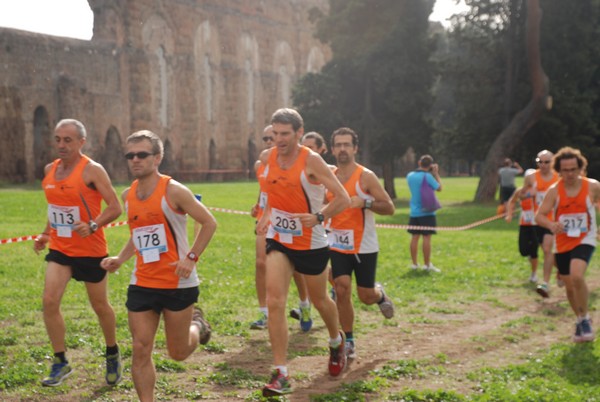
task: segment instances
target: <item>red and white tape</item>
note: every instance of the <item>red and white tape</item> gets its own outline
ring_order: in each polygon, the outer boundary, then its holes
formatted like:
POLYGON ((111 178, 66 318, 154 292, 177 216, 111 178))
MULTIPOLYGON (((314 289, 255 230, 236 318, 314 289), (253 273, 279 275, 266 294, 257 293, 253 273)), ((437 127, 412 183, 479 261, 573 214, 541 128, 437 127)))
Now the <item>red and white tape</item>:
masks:
MULTIPOLYGON (((408 225, 388 224, 376 224, 377 228, 392 229, 426 230, 447 231, 464 231, 479 226, 504 217, 504 213, 462 226, 441 226, 433 227, 408 225)), ((39 235, 31 235, 4 239, 0 239, 0 244, 4 244, 15 243, 33 240, 39 235)), ((250 215, 250 212, 214 207, 209 207, 207 208, 213 211, 241 215, 250 215)), ((126 225, 127 221, 122 221, 118 222, 114 222, 107 225, 106 228, 126 225)))

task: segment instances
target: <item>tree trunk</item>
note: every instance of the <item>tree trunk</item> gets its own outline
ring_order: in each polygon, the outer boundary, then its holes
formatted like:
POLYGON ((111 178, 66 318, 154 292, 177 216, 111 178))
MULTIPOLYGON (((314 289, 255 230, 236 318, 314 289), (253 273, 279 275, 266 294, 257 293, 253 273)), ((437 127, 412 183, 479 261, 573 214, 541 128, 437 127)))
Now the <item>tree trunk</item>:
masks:
POLYGON ((387 160, 382 164, 383 170, 383 174, 384 188, 388 194, 392 199, 396 199, 396 194, 394 182, 394 163, 393 159, 391 160, 387 160))
POLYGON ((541 62, 539 43, 541 12, 539 5, 539 0, 527 0, 526 45, 528 64, 532 89, 532 96, 525 108, 515 115, 507 127, 501 132, 492 145, 486 156, 482 173, 474 200, 479 202, 492 201, 495 195, 498 179, 498 168, 505 156, 512 154, 530 128, 537 122, 544 111, 551 108, 552 100, 549 94, 549 80, 542 67, 541 62))

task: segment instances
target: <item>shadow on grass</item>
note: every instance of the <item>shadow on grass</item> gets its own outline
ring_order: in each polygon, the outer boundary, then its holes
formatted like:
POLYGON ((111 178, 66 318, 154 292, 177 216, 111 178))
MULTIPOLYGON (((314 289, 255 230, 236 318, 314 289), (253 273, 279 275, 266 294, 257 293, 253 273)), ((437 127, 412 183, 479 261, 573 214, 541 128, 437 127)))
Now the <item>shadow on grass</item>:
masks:
POLYGON ((592 385, 596 386, 600 385, 600 376, 597 375, 600 371, 600 361, 598 357, 594 355, 594 343, 590 342, 589 343, 577 344, 570 347, 563 355, 561 361, 562 365, 561 370, 561 376, 574 385, 592 385))

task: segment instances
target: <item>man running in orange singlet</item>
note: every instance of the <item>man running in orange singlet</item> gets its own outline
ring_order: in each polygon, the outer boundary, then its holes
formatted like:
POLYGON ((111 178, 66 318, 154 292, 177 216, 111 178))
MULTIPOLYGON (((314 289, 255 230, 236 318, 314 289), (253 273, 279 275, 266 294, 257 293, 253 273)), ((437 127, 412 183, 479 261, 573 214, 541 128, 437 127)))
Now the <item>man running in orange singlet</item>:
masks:
MULTIPOLYGON (((521 199, 530 198, 534 198, 534 208, 536 212, 541 204, 550 186, 557 182, 559 178, 557 172, 554 171, 551 164, 553 153, 547 150, 543 150, 538 153, 536 160, 538 168, 534 174, 527 176, 524 181, 523 190, 520 195, 521 199)), ((552 246, 554 239, 554 235, 547 228, 538 226, 536 230, 538 241, 542 248, 544 257, 543 266, 543 282, 537 286, 536 292, 546 299, 550 296, 550 291, 549 284, 554 264, 554 255, 552 251, 552 246)), ((548 218, 552 219, 551 214, 548 218)))
POLYGON ((211 330, 200 309, 194 306, 198 299, 199 279, 196 270, 196 264, 208 245, 216 229, 217 223, 212 215, 187 187, 165 175, 160 174, 158 169, 164 154, 163 143, 157 135, 145 129, 132 134, 126 140, 126 157, 131 173, 137 179, 121 194, 125 206, 131 237, 117 257, 104 258, 102 267, 114 273, 123 263, 135 255, 135 262, 127 295, 128 320, 132 339, 132 377, 140 402, 154 401, 156 373, 152 358, 155 336, 163 315, 167 350, 171 358, 178 361, 184 360, 201 344, 207 343, 210 338, 211 330), (188 243, 187 222, 188 215, 201 225, 190 248, 188 243))
POLYGON ((551 231, 555 236, 554 246, 555 260, 561 277, 564 282, 569 303, 577 318, 575 333, 573 337, 574 342, 592 342, 595 336, 591 326, 591 320, 588 312, 589 292, 585 279, 585 273, 595 249, 597 241, 596 205, 600 198, 600 182, 584 177, 588 161, 581 154, 579 150, 568 147, 562 147, 552 159, 554 170, 560 174, 560 180, 548 190, 536 215, 536 222, 551 231), (550 212, 554 212, 554 220, 548 217, 550 212))
POLYGON ((55 144, 59 158, 45 167, 45 175, 42 184, 48 204, 48 220, 44 231, 35 239, 34 249, 38 254, 48 243, 49 251, 45 258, 47 262, 43 299, 43 317, 54 353, 54 361, 49 375, 41 381, 44 386, 58 386, 73 372, 66 357, 65 337, 66 333, 65 322, 60 309, 62 297, 71 278, 84 282, 90 303, 98 318, 106 343, 106 369, 105 380, 110 385, 116 385, 121 379, 122 368, 116 337, 116 321, 113 309, 108 300, 107 292, 108 278, 105 271, 100 267, 100 262, 108 253, 103 227, 117 218, 122 210, 116 193, 104 168, 83 154, 82 149, 88 137, 83 123, 73 119, 64 119, 57 124, 54 133, 55 144), (106 202, 106 208, 101 212, 102 201, 106 202))
POLYGON ((286 315, 286 305, 290 281, 295 270, 304 274, 312 304, 319 312, 327 328, 329 335, 330 358, 328 368, 331 375, 338 376, 346 364, 343 333, 339 328, 339 319, 336 306, 327 293, 327 264, 329 253, 323 222, 345 209, 349 204, 348 194, 319 155, 300 145, 299 141, 303 134, 303 120, 299 113, 292 109, 278 109, 271 118, 275 146, 261 153, 260 160, 265 166, 264 176, 267 201, 265 213, 257 225, 257 233, 267 233, 267 302, 269 313, 269 336, 272 348, 275 369, 270 382, 263 389, 263 396, 279 395, 291 392, 286 362, 287 358, 288 334, 286 315), (332 201, 323 207, 325 188, 333 194, 332 201))
MULTIPOLYGON (((352 274, 354 273, 358 296, 361 302, 368 305, 377 304, 385 318, 392 318, 394 314, 394 306, 391 300, 385 293, 382 285, 376 282, 377 259, 379 247, 375 224, 374 213, 385 215, 393 215, 395 207, 391 199, 374 173, 354 160, 358 150, 358 135, 350 128, 339 128, 331 135, 331 146, 338 165, 334 173, 349 194, 351 202, 350 207, 331 219, 329 238, 331 263, 337 298, 336 302, 342 327, 346 337, 345 347, 348 358, 355 358, 355 347, 353 331, 354 319, 354 309, 352 303, 352 274)), ((330 193, 326 193, 329 200, 330 193)))

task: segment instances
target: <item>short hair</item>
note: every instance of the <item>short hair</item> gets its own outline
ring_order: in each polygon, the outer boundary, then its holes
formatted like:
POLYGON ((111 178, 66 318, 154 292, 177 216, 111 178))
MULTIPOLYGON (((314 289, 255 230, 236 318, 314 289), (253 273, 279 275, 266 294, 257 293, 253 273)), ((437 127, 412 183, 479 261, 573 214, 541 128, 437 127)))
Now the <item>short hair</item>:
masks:
POLYGON ((164 148, 163 143, 159 136, 152 132, 148 130, 141 130, 134 133, 127 137, 126 143, 138 143, 144 140, 148 140, 152 146, 152 154, 160 154, 162 158, 164 155, 164 148))
POLYGON ((300 114, 296 110, 289 108, 281 108, 273 113, 271 120, 271 124, 279 123, 280 124, 291 124, 294 131, 298 131, 299 129, 303 127, 303 120, 300 114))
POLYGON ((428 168, 432 165, 433 161, 433 157, 431 155, 427 154, 421 156, 418 162, 420 167, 427 168, 428 168))
POLYGON ((572 159, 576 159, 579 169, 586 171, 588 163, 587 159, 581 154, 580 150, 570 147, 563 147, 553 156, 553 160, 552 165, 556 172, 560 172, 560 162, 563 160, 572 159))
POLYGON ((321 134, 318 133, 318 132, 312 131, 303 135, 301 139, 301 143, 305 141, 306 140, 311 139, 315 140, 316 147, 320 149, 325 145, 325 148, 323 149, 323 153, 327 153, 327 147, 325 143, 325 141, 321 134))
POLYGON ((85 126, 79 121, 75 119, 62 119, 56 124, 55 129, 55 130, 63 126, 70 125, 74 126, 77 130, 79 139, 85 139, 87 138, 87 134, 85 126))
POLYGON ((350 135, 352 138, 352 143, 354 147, 358 146, 359 140, 358 141, 358 136, 355 131, 347 127, 343 127, 336 129, 332 134, 330 141, 332 148, 335 140, 335 137, 339 135, 350 135))
POLYGON ((504 166, 511 166, 512 164, 512 160, 509 158, 505 158, 504 161, 504 166))

